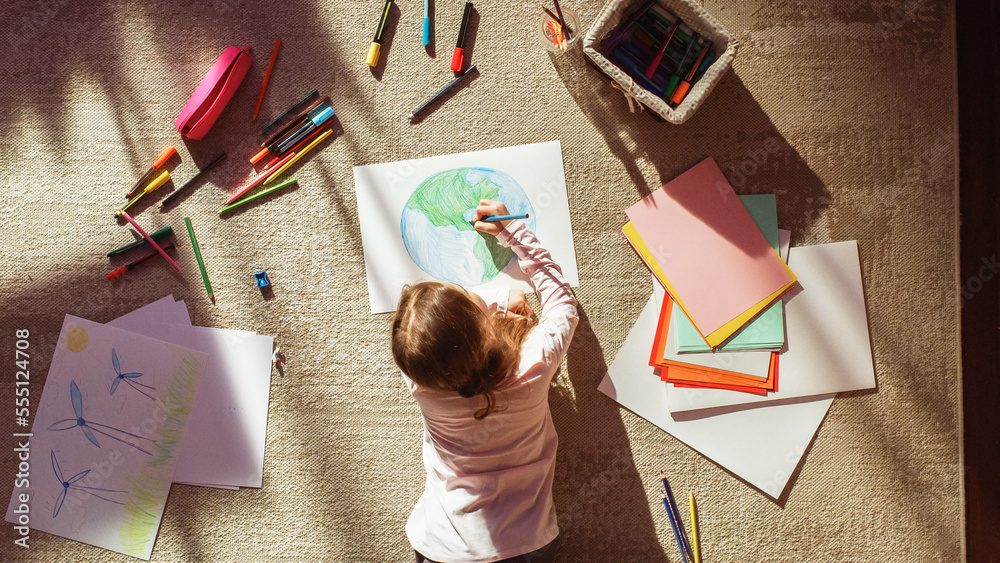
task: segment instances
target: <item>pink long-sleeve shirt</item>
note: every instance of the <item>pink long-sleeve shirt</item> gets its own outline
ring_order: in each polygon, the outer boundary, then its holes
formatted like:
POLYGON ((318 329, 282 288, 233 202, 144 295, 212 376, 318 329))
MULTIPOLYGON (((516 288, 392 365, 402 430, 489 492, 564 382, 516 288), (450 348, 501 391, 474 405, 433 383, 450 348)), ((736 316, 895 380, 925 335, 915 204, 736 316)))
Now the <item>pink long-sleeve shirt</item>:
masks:
POLYGON ((540 322, 528 335, 522 347, 519 366, 502 382, 497 394, 497 407, 484 420, 475 420, 474 413, 484 405, 483 397, 463 398, 457 393, 424 389, 404 378, 421 409, 425 428, 422 451, 427 477, 424 491, 406 523, 406 533, 413 548, 432 560, 451 563, 491 562, 527 553, 546 545, 559 534, 551 491, 558 440, 547 401, 550 383, 569 344, 578 321, 576 302, 558 267, 525 224, 519 220, 511 222, 498 236, 499 242, 515 251, 520 268, 528 275, 541 303, 540 322))

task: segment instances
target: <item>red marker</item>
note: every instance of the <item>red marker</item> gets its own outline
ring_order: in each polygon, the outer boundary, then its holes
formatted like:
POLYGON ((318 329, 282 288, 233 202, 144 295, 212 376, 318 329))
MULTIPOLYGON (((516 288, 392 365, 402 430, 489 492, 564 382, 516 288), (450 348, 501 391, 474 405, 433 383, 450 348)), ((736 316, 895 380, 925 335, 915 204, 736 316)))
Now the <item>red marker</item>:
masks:
POLYGON ((676 18, 665 39, 658 52, 650 63, 644 75, 649 79, 652 80, 658 66, 659 66, 665 51, 670 43, 681 22, 680 18, 676 18))
POLYGON ((473 6, 473 2, 466 2, 461 26, 455 50, 454 51, 450 69, 455 72, 461 72, 464 65, 464 45, 467 28, 473 6))
MULTIPOLYGON (((132 270, 138 265, 146 261, 159 255, 159 251, 154 251, 127 264, 107 274, 107 279, 112 280, 117 278, 132 270)), ((165 251, 175 248, 175 245, 172 243, 161 248, 165 251)))

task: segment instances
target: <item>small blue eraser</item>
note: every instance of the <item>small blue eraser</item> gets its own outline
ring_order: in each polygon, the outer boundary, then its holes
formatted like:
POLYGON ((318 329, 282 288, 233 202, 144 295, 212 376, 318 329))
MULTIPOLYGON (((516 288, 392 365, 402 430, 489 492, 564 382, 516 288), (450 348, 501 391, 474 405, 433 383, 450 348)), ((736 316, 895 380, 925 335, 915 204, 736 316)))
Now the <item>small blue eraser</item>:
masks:
POLYGON ((270 285, 270 283, 267 277, 266 270, 261 271, 254 274, 256 282, 257 287, 260 288, 266 287, 270 285))
POLYGON ((430 44, 431 34, 430 22, 430 18, 425 17, 423 21, 423 31, 422 43, 425 47, 430 44))

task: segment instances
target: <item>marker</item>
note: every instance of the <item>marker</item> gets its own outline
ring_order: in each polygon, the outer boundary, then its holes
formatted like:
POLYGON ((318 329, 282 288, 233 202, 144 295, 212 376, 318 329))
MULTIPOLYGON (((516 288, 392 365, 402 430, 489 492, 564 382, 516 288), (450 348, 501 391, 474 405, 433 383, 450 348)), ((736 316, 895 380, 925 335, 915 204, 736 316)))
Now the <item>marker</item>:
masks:
POLYGON ((648 66, 645 72, 646 79, 652 79, 659 65, 666 50, 678 28, 681 22, 680 18, 676 18, 659 50, 648 66))
POLYGON ((429 45, 431 40, 431 29, 429 13, 429 0, 424 0, 424 16, 423 23, 422 44, 425 46, 429 45))
POLYGON ((393 0, 386 0, 376 31, 367 56, 365 62, 368 66, 373 67, 377 66, 379 61, 380 50, 384 32, 393 0))
POLYGON ((195 255, 209 299, 214 301, 214 293, 211 287, 204 264, 198 243, 194 233, 192 225, 189 217, 185 217, 184 220, 192 245, 195 255))
POLYGON ((300 126, 292 134, 288 136, 278 144, 275 151, 279 154, 283 153, 291 146, 320 127, 332 118, 335 114, 334 110, 328 103, 317 107, 308 113, 300 126))
POLYGON ((153 173, 155 171, 163 166, 171 157, 177 153, 176 149, 173 147, 169 147, 163 151, 152 165, 127 194, 126 199, 130 199, 138 192, 139 188, 153 173))
POLYGON ((683 100, 691 87, 691 82, 702 60, 705 56, 713 42, 709 41, 704 45, 698 58, 692 66, 689 72, 683 81, 682 80, 670 97, 670 102, 678 106, 683 100))
MULTIPOLYGON (((223 204, 228 206, 238 199, 247 192, 267 179, 272 173, 274 169, 271 169, 260 173, 252 182, 240 189, 223 204)), ((295 153, 291 152, 274 166, 280 166, 294 158, 295 153)))
POLYGON ((262 129, 262 136, 268 136, 268 131, 277 123, 283 119, 288 115, 296 111, 306 104, 309 100, 318 95, 318 90, 314 89, 297 103, 290 107, 278 116, 262 129))
POLYGON ((296 178, 292 178, 287 180, 246 198, 240 200, 233 204, 224 207, 220 209, 219 214, 222 214, 240 206, 244 205, 278 190, 285 188, 292 184, 297 182, 296 178))
POLYGON ((263 79, 262 83, 253 113, 252 120, 255 120, 258 115, 274 65, 277 56, 281 45, 281 39, 277 38, 273 47, 272 51, 263 79))
POLYGON ((464 12, 460 29, 450 68, 455 72, 461 72, 464 62, 464 45, 468 24, 473 6, 473 2, 466 2, 464 12))
POLYGON ((205 174, 220 162, 225 159, 227 155, 224 152, 219 155, 204 168, 199 171, 191 178, 164 199, 161 203, 161 208, 168 205, 173 201, 187 189, 193 185, 205 174))
POLYGON ((650 0, 645 4, 623 25, 613 30, 602 42, 602 46, 609 51, 614 50, 619 44, 623 37, 656 2, 656 0, 650 0))
POLYGON ((153 248, 155 248, 179 273, 181 270, 180 266, 168 256, 160 246, 141 228, 127 212, 122 211, 121 216, 125 218, 146 240, 153 248))
MULTIPOLYGON (((107 279, 112 280, 121 276, 130 271, 140 264, 159 255, 158 251, 154 251, 127 264, 107 274, 107 279)), ((163 247, 163 251, 174 249, 175 245, 171 243, 163 247)))
POLYGON ((473 64, 462 74, 452 80, 443 88, 422 104, 409 115, 406 119, 411 120, 425 108, 441 97, 449 91, 463 79, 470 74, 476 69, 476 65, 473 64))
MULTIPOLYGON (((106 256, 111 257, 119 255, 148 243, 145 239, 139 239, 108 252, 106 256)), ((168 226, 151 233, 151 238, 156 241, 159 242, 173 235, 172 227, 168 226)))
POLYGON ((295 156, 275 171, 264 183, 264 185, 268 185, 275 180, 287 169, 294 164, 307 153, 317 145, 328 137, 333 133, 332 129, 327 129, 325 132, 315 139, 308 145, 300 151, 293 153, 295 156))
POLYGON ((168 170, 163 170, 160 175, 146 186, 146 188, 133 199, 127 203, 125 207, 115 213, 114 217, 116 218, 120 217, 122 213, 138 201, 145 195, 157 189, 170 180, 170 175, 168 170))
MULTIPOLYGON (((321 134, 325 131, 321 128, 320 128, 305 137, 289 150, 292 152, 297 152, 305 145, 312 141, 317 135, 321 134)), ((263 168, 262 171, 272 170, 283 157, 277 156, 263 168)))
POLYGON ((689 43, 684 55, 679 63, 675 72, 669 79, 661 97, 669 100, 670 97, 682 80, 681 76, 685 65, 691 55, 691 51, 696 43, 697 37, 694 37, 689 43))
MULTIPOLYGON (((491 216, 480 218, 479 221, 484 222, 496 222, 508 220, 521 219, 530 218, 528 213, 523 214, 515 214, 505 215, 491 216)), ((469 223, 473 225, 477 222, 474 220, 470 220, 469 223)))

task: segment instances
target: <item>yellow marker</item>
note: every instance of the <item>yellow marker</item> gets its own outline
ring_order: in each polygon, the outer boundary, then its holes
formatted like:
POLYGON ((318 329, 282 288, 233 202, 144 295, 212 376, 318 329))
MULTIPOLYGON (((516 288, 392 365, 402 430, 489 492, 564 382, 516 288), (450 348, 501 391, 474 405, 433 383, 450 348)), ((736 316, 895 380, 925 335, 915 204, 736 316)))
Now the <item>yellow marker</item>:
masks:
POLYGON ((264 183, 264 185, 268 185, 274 182, 285 170, 291 166, 304 155, 321 142, 332 134, 332 129, 327 129, 324 133, 320 135, 300 151, 296 153, 294 157, 273 173, 270 176, 264 183))
POLYGON ((689 500, 691 517, 692 535, 692 546, 694 553, 695 563, 701 563, 698 535, 697 518, 696 514, 695 501, 692 490, 690 493, 689 500))
POLYGON ((378 65, 381 44, 392 3, 392 0, 386 0, 379 23, 376 29, 375 35, 366 58, 365 63, 372 68, 378 65))
POLYGON ((135 203, 142 198, 142 196, 156 190, 170 180, 170 175, 168 170, 163 170, 160 175, 147 185, 146 188, 133 199, 123 208, 115 212, 115 218, 121 217, 122 211, 125 211, 135 203))

